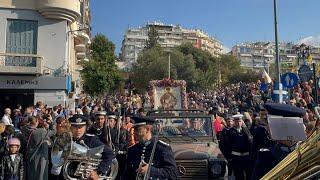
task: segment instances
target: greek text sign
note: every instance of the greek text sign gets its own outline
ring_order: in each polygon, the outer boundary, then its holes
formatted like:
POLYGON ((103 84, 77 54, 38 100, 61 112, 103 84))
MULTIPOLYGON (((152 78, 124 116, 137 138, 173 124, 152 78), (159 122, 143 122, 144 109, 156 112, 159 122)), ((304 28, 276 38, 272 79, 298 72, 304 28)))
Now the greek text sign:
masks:
POLYGON ((67 82, 66 77, 61 77, 41 76, 38 77, 34 76, 0 76, 0 88, 3 89, 40 89, 44 90, 49 89, 58 89, 63 90, 67 89, 67 82))

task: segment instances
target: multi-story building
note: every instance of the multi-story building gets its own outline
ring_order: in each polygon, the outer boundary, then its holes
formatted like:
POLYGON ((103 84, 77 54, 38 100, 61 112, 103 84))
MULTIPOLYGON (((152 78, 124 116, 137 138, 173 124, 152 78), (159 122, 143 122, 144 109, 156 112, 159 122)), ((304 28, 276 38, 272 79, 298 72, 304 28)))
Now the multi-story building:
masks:
POLYGON ((49 106, 60 104, 64 105, 74 100, 68 97, 71 90, 71 83, 76 88, 80 82, 79 70, 81 69, 77 62, 86 59, 88 43, 90 43, 90 21, 89 0, 0 0, 0 107, 12 107, 18 104, 25 106, 34 104, 38 101, 42 101, 49 106))
MULTIPOLYGON (((232 49, 232 53, 240 62, 241 66, 254 69, 257 68, 263 68, 268 69, 270 65, 271 64, 275 62, 275 44, 271 42, 256 42, 254 43, 245 43, 237 45, 235 45, 232 49)), ((293 43, 279 43, 279 49, 280 61, 284 69, 286 65, 287 67, 288 68, 292 66, 295 61, 296 57, 296 55, 293 43)))
POLYGON ((207 51, 214 56, 218 56, 222 54, 222 44, 216 39, 208 35, 201 30, 185 29, 178 25, 167 25, 160 23, 155 22, 153 23, 148 23, 145 27, 133 28, 128 29, 126 33, 122 42, 121 55, 121 61, 123 61, 130 65, 136 61, 140 52, 143 50, 146 45, 148 38, 148 32, 151 27, 153 27, 157 30, 159 37, 159 44, 163 47, 169 49, 180 45, 184 43, 192 43, 196 48, 200 48, 207 51))
MULTIPOLYGON (((232 49, 232 53, 240 62, 243 67, 254 69, 259 68, 263 68, 268 69, 270 64, 275 63, 275 43, 271 42, 256 42, 254 43, 246 43, 235 45, 232 49)), ((305 63, 309 63, 306 57, 302 57, 299 54, 301 50, 301 44, 287 43, 279 43, 279 53, 282 72, 290 71, 295 70, 301 65, 305 63)), ((317 63, 319 66, 320 58, 320 47, 318 47, 306 44, 302 44, 303 48, 309 47, 309 52, 312 58, 312 61, 317 63)))

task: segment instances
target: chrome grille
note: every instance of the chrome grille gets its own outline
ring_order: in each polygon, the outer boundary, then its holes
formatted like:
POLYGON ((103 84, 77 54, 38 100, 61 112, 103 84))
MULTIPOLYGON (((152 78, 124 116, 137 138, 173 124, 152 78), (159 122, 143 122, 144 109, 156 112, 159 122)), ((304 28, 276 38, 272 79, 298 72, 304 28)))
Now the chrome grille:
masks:
POLYGON ((179 174, 180 179, 183 180, 195 179, 199 180, 204 179, 208 179, 209 175, 208 174, 208 164, 207 160, 177 160, 177 166, 179 171, 179 166, 180 166, 184 167, 185 171, 185 174, 183 175, 179 174))

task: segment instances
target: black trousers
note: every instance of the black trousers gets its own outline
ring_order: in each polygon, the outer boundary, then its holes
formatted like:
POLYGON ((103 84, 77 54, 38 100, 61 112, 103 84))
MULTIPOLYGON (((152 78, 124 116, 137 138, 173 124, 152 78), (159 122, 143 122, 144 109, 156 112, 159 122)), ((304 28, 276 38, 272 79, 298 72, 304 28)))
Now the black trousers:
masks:
POLYGON ((236 179, 237 180, 246 180, 251 178, 251 160, 249 156, 240 156, 232 155, 232 167, 234 175, 236 179))

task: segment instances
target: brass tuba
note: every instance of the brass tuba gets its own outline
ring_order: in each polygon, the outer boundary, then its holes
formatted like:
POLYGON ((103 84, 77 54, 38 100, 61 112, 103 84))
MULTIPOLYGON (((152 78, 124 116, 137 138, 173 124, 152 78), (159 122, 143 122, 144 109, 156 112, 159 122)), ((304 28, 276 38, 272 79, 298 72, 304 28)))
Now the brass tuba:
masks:
MULTIPOLYGON (((96 170, 101 161, 102 151, 103 153, 104 146, 100 146, 95 148, 88 148, 84 143, 82 144, 75 143, 72 141, 72 137, 71 133, 63 133, 57 137, 55 141, 52 149, 51 156, 53 168, 58 169, 62 171, 64 179, 70 180, 87 179, 92 171, 96 170)), ((110 171, 104 173, 98 178, 101 180, 108 180, 115 179, 117 175, 118 171, 118 163, 116 159, 114 159, 111 164, 110 171)))

